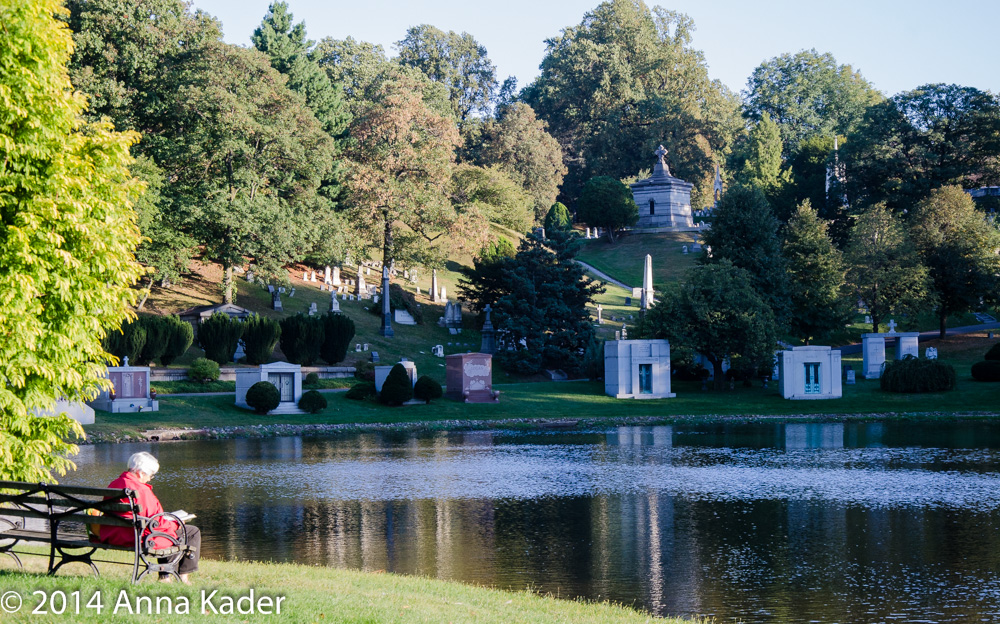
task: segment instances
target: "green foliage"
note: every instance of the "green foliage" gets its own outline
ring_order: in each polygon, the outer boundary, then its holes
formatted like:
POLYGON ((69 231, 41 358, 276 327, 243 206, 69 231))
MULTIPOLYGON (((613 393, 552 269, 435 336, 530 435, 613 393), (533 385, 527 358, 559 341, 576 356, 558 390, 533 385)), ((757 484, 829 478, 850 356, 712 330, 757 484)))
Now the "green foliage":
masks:
POLYGON ((324 338, 320 353, 323 359, 331 365, 335 365, 345 359, 351 341, 355 334, 355 324, 349 317, 343 314, 327 313, 322 317, 324 326, 324 338))
POLYGON ((146 330, 139 319, 124 322, 120 329, 109 331, 102 340, 102 347, 107 353, 116 357, 119 364, 123 363, 125 357, 128 357, 131 365, 135 365, 139 363, 146 340, 146 330))
POLYGON ((321 317, 309 316, 300 313, 294 316, 286 317, 280 321, 280 342, 281 350, 288 362, 304 365, 312 365, 319 359, 321 349, 325 341, 324 322, 321 317))
MULTIPOLYGON (((399 285, 394 283, 390 283, 389 294, 390 292, 390 308, 394 310, 398 309, 408 311, 418 324, 423 324, 422 308, 418 305, 414 294, 405 290, 399 285)), ((382 313, 382 299, 378 303, 374 303, 367 308, 371 314, 381 317, 382 313)))
POLYGON ((197 335, 198 344, 204 351, 207 358, 221 365, 233 362, 234 355, 245 326, 239 321, 222 312, 216 312, 199 324, 197 335))
POLYGON ((139 137, 133 133, 116 133, 108 122, 86 123, 82 119, 87 99, 71 85, 66 66, 72 50, 72 38, 62 19, 66 12, 56 0, 23 0, 0 3, 0 23, 3 29, 0 64, 0 221, 3 225, 3 242, 0 246, 0 291, 4 298, 0 310, 0 444, 0 480, 45 481, 76 467, 68 457, 78 451, 71 439, 84 436, 80 424, 66 416, 35 416, 35 410, 52 408, 57 398, 79 401, 92 398, 100 388, 109 388, 104 364, 110 360, 100 342, 106 333, 116 331, 129 317, 137 294, 130 289, 142 271, 132 255, 140 239, 129 203, 138 189, 129 172, 129 148, 139 137))
POLYGON ((844 259, 848 269, 846 277, 849 286, 868 309, 872 319, 873 331, 891 314, 912 310, 927 296, 927 272, 908 234, 899 218, 895 216, 883 205, 877 205, 870 208, 860 216, 850 233, 844 259))
POLYGON ((318 385, 320 380, 318 373, 314 372, 309 372, 306 376, 304 380, 304 385, 310 387, 314 387, 318 385))
MULTIPOLYGON (((771 118, 769 114, 765 112, 760 120, 750 131, 747 141, 733 161, 741 160, 742 164, 736 173, 736 182, 743 185, 754 187, 762 191, 771 205, 783 205, 787 201, 786 197, 793 173, 785 166, 781 136, 778 126, 771 118)), ((783 216, 787 217, 787 210, 783 210, 783 216)))
POLYGON ((405 369, 402 364, 398 363, 393 366, 385 380, 379 395, 379 400, 386 405, 397 406, 413 398, 414 394, 413 385, 405 369))
POLYGON ((638 208, 634 201, 631 191, 626 185, 616 179, 606 176, 598 176, 587 181, 582 190, 577 206, 577 213, 579 220, 588 224, 604 228, 608 233, 609 239, 614 243, 616 231, 636 224, 638 220, 638 208))
POLYGON ((262 415, 266 414, 280 405, 280 393, 276 386, 267 381, 261 381, 254 384, 247 390, 246 399, 247 405, 254 409, 255 413, 262 415))
POLYGON ((909 357, 887 363, 880 378, 880 388, 884 391, 900 393, 914 393, 937 392, 955 389, 957 378, 954 368, 950 365, 934 359, 929 360, 909 357))
POLYGON ((451 194, 453 204, 458 212, 469 218, 475 218, 497 224, 520 233, 527 231, 534 221, 534 202, 528 193, 497 166, 481 167, 464 164, 455 168, 452 175, 451 194))
POLYGON ((971 371, 972 377, 979 381, 993 382, 1000 381, 1000 361, 996 360, 986 360, 973 364, 971 371))
POLYGON ((479 313, 487 304, 493 305, 504 293, 503 266, 507 260, 514 257, 517 252, 512 243, 504 237, 499 238, 483 248, 477 256, 473 258, 473 268, 462 267, 463 278, 458 285, 458 294, 459 298, 470 303, 471 308, 479 313))
POLYGON ((582 371, 583 375, 592 380, 603 378, 605 370, 604 351, 604 341, 594 336, 591 339, 586 348, 583 356, 582 371))
POLYGON ((147 365, 161 358, 168 348, 173 331, 173 325, 168 317, 157 315, 140 315, 137 320, 138 325, 144 330, 145 336, 140 355, 134 362, 140 365, 147 365))
POLYGON ((345 394, 345 398, 352 400, 361 400, 374 399, 377 393, 375 385, 373 381, 363 381, 353 385, 345 394))
POLYGON ((773 312, 753 287, 751 276, 747 271, 734 266, 731 261, 724 259, 715 263, 699 266, 691 270, 685 283, 673 292, 664 291, 660 301, 647 314, 648 336, 669 339, 672 349, 682 347, 700 353, 713 365, 716 390, 721 390, 724 383, 722 365, 725 360, 739 356, 753 368, 771 362, 777 341, 777 330, 773 312))
POLYGON ((545 218, 544 225, 546 231, 558 229, 566 230, 572 228, 572 217, 566 206, 560 202, 556 202, 550 208, 545 218))
POLYGON ((418 378, 413 388, 413 395, 416 399, 423 400, 429 404, 431 400, 443 397, 443 389, 440 383, 433 378, 427 375, 423 375, 418 378))
POLYGON ((299 402, 298 407, 307 412, 313 414, 319 413, 327 407, 328 403, 323 394, 315 390, 310 390, 303 394, 299 402))
POLYGON ((984 360, 1000 360, 1000 343, 997 343, 990 348, 984 356, 984 360))
POLYGON ((176 315, 172 315, 168 317, 170 324, 171 331, 167 343, 167 347, 160 359, 162 364, 166 366, 170 365, 176 359, 184 354, 193 343, 194 337, 193 327, 187 322, 183 321, 176 315))
POLYGON ((257 314, 253 314, 242 321, 243 328, 242 339, 247 364, 258 365, 267 363, 270 359, 281 335, 281 327, 277 321, 257 314))
POLYGON ((811 340, 825 336, 844 327, 849 319, 851 308, 844 291, 845 273, 841 252, 835 248, 827 232, 827 227, 806 199, 799 207, 786 226, 783 253, 786 262, 789 304, 789 329, 792 335, 803 340, 808 344, 811 340))
POLYGON ((220 375, 220 367, 218 363, 207 358, 197 358, 191 365, 188 370, 188 376, 191 380, 203 383, 217 381, 220 375))

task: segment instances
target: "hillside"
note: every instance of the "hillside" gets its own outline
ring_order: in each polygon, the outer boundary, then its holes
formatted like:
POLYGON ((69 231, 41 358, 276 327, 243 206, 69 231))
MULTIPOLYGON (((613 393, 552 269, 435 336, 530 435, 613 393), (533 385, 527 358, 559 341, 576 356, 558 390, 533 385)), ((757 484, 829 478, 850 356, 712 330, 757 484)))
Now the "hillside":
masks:
POLYGON ((627 234, 620 237, 616 243, 612 244, 605 238, 586 241, 577 258, 627 285, 634 287, 642 287, 642 274, 645 255, 650 254, 652 258, 654 289, 662 288, 664 284, 680 280, 684 272, 695 264, 698 253, 683 254, 683 245, 692 245, 696 240, 697 232, 680 232, 675 233, 641 234, 627 234))

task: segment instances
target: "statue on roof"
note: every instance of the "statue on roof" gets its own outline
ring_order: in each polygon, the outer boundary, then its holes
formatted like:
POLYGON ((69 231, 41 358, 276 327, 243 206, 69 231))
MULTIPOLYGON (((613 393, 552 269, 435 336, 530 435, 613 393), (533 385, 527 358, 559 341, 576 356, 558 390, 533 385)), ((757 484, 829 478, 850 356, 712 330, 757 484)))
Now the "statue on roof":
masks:
POLYGON ((658 161, 654 166, 653 176, 655 176, 661 172, 669 176, 670 174, 669 168, 665 160, 665 157, 668 152, 661 144, 654 152, 658 159, 658 161))

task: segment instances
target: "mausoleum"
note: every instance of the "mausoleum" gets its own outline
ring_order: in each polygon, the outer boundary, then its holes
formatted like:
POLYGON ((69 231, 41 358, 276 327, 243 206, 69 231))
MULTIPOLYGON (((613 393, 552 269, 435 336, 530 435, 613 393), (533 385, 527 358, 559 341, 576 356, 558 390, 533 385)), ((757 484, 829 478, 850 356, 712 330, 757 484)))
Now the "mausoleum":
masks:
POLYGON ((900 360, 909 355, 919 358, 919 332, 895 332, 895 322, 890 322, 890 332, 872 333, 862 334, 863 372, 866 379, 877 379, 881 377, 882 368, 886 358, 886 338, 896 338, 896 359, 900 360))
POLYGON ((694 229, 694 225, 691 206, 691 192, 693 185, 670 175, 669 168, 665 161, 667 151, 662 145, 654 152, 658 159, 654 166, 652 176, 634 183, 630 185, 634 200, 638 207, 639 217, 635 230, 654 228, 660 231, 677 231, 685 229, 694 229))
POLYGON ((841 363, 841 352, 828 346, 802 346, 779 352, 779 363, 780 371, 779 378, 782 398, 796 400, 831 399, 842 397, 841 363))
POLYGON ((677 396, 671 392, 670 344, 667 340, 610 340, 605 342, 604 358, 605 364, 605 391, 607 395, 617 398, 637 398, 642 399, 671 398, 677 396))
POLYGON ((158 402, 150 396, 150 368, 146 366, 130 366, 126 356, 122 366, 106 368, 112 385, 112 390, 102 390, 96 399, 87 403, 94 409, 113 413, 121 413, 149 411, 158 411, 158 402))
POLYGON ((252 368, 237 368, 236 373, 236 406, 246 409, 253 409, 246 402, 247 390, 256 383, 262 381, 270 382, 279 390, 280 400, 279 406, 268 413, 273 414, 298 414, 305 413, 297 406, 302 394, 302 377, 300 365, 286 362, 275 362, 252 368))

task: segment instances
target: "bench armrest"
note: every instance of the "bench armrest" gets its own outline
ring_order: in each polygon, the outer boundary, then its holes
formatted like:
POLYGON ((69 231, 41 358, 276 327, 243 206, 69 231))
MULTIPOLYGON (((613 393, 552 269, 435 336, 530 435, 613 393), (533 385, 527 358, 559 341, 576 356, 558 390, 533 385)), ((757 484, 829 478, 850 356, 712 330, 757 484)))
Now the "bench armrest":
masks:
POLYGON ((156 550, 161 550, 156 547, 155 538, 162 537, 166 539, 171 543, 173 547, 177 547, 183 550, 187 550, 187 536, 184 522, 179 517, 172 513, 168 512, 162 512, 150 517, 139 517, 144 527, 150 531, 144 536, 142 541, 143 551, 150 552, 156 550), (168 521, 175 523, 177 528, 175 536, 163 531, 163 524, 168 521))

